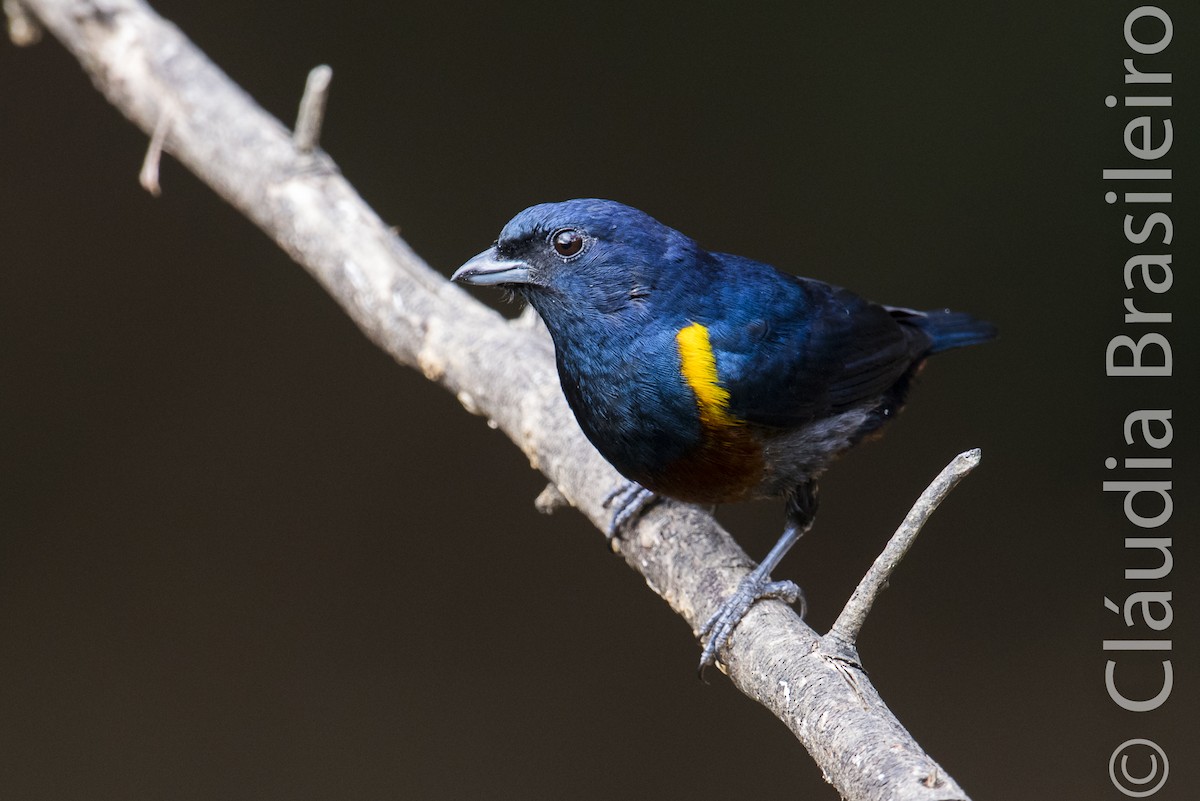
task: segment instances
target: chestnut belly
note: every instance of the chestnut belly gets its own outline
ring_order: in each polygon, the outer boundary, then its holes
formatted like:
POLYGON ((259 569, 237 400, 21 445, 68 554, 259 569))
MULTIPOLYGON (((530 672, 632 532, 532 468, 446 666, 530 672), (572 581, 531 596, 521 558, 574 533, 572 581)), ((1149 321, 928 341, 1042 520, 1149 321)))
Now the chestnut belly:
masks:
POLYGON ((740 425, 715 431, 706 429, 701 445, 652 474, 637 477, 638 482, 653 492, 691 503, 712 504, 747 500, 759 496, 758 489, 764 478, 763 450, 759 439, 749 426, 740 425))

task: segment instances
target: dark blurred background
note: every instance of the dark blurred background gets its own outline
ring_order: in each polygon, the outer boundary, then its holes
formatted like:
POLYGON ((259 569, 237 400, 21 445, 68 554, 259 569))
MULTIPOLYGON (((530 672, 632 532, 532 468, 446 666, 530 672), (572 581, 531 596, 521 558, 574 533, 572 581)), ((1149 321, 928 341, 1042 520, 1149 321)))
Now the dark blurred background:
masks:
MULTIPOLYGON (((745 254, 899 305, 967 309, 1000 325, 999 342, 935 359, 888 436, 849 455, 826 478, 818 524, 777 573, 806 587, 814 626, 826 627, 912 501, 954 453, 978 445, 984 462, 937 513, 866 625, 860 649, 870 674, 901 720, 976 798, 1117 798, 1106 769, 1111 751, 1129 737, 1155 738, 1173 759, 1163 798, 1195 798, 1197 736, 1197 487, 1196 78, 1194 6, 1172 2, 1175 42, 1147 65, 1173 71, 1175 280, 1169 295, 1136 294, 1140 308, 1173 310, 1174 378, 1106 379, 1103 348, 1123 327, 1124 205, 1105 205, 1102 168, 1136 166, 1121 142, 1129 110, 1105 108, 1104 96, 1123 93, 1123 18, 1137 3, 855 5, 686 3, 172 3, 155 4, 265 107, 290 125, 308 68, 325 61, 336 70, 323 144, 368 202, 444 275, 489 243, 509 216, 533 202, 593 195, 630 202, 714 248, 745 254), (1121 712, 1104 692, 1102 639, 1129 636, 1101 600, 1125 598, 1123 537, 1140 535, 1101 487, 1106 456, 1148 455, 1121 443, 1124 414, 1141 407, 1174 409, 1174 572, 1153 588, 1174 590, 1174 695, 1157 713, 1121 712)), ((786 730, 716 673, 709 687, 693 677, 698 648, 689 631, 574 511, 538 516, 531 502, 544 483, 516 449, 443 391, 373 348, 319 287, 253 227, 168 157, 158 200, 135 181, 147 139, 110 108, 54 40, 22 51, 0 42, 0 371, 0 796, 6 799, 255 799, 836 797, 786 730)), ((719 511, 750 555, 761 558, 778 533, 783 508, 767 503, 719 511)), ((1129 692, 1150 689, 1153 661, 1126 662, 1129 692)))

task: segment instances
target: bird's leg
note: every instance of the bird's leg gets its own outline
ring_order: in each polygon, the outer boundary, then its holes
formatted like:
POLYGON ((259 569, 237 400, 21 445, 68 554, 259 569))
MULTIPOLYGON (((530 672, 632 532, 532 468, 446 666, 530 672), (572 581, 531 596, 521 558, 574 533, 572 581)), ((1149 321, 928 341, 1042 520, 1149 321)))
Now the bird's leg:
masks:
POLYGON ((788 501, 786 526, 782 535, 762 562, 742 580, 736 590, 722 602, 718 609, 700 629, 698 636, 702 640, 708 636, 700 661, 699 670, 701 678, 706 667, 714 663, 718 654, 726 644, 739 623, 756 601, 769 598, 779 599, 789 604, 799 601, 801 618, 806 614, 806 603, 801 589, 791 581, 771 581, 770 574, 789 550, 812 525, 817 506, 817 487, 815 481, 810 480, 799 486, 788 501))
POLYGON ((603 506, 612 510, 612 516, 605 534, 610 541, 619 534, 622 528, 633 521, 658 499, 656 495, 636 482, 627 481, 614 489, 603 501, 603 506))

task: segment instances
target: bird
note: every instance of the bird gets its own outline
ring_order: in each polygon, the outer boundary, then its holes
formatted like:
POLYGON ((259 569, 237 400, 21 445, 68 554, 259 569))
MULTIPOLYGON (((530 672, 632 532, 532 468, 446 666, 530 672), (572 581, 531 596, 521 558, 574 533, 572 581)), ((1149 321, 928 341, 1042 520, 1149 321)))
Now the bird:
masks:
POLYGON ((700 674, 718 658, 742 618, 756 602, 769 597, 803 605, 803 595, 792 581, 773 581, 771 574, 792 546, 811 526, 817 510, 817 481, 835 457, 880 430, 903 406, 914 377, 931 354, 992 340, 997 328, 968 314, 946 309, 923 311, 874 303, 838 286, 792 274, 747 257, 712 251, 640 210, 612 200, 587 198, 532 205, 508 221, 491 247, 464 263, 451 277, 459 284, 496 287, 527 302, 542 318, 553 342, 558 373, 565 398, 586 438, 627 481, 608 495, 613 517, 607 534, 614 537, 660 496, 707 506, 759 499, 783 499, 786 525, 774 547, 700 627, 700 674))

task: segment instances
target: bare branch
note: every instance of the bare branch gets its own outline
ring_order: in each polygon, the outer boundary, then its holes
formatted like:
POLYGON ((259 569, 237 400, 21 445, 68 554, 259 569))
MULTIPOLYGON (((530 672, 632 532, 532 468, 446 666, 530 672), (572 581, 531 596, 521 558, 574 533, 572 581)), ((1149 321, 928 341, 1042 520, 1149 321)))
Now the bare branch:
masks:
MULTIPOLYGON (((526 321, 507 322, 435 273, 366 206, 323 152, 301 153, 285 127, 258 107, 175 28, 137 0, 24 0, 25 4, 79 60, 99 90, 143 131, 151 133, 171 114, 163 147, 261 228, 324 286, 369 338, 403 364, 416 367, 507 434, 567 500, 603 530, 610 520, 604 501, 621 477, 587 443, 568 409, 558 383, 552 346, 543 328, 526 321)), ((826 653, 822 639, 781 602, 757 603, 738 627, 726 651, 728 672, 736 687, 780 718, 804 745, 842 796, 855 801, 951 801, 968 798, 948 774, 934 763, 893 716, 860 669, 826 653)), ((707 513, 695 507, 668 501, 652 506, 629 532, 613 542, 625 559, 695 630, 748 572, 752 562, 707 513)))
POLYGON ((852 594, 827 635, 847 646, 854 646, 862 626, 879 593, 886 585, 891 575, 909 549, 927 520, 954 487, 979 464, 981 457, 980 449, 973 449, 957 455, 939 474, 922 494, 852 594))

